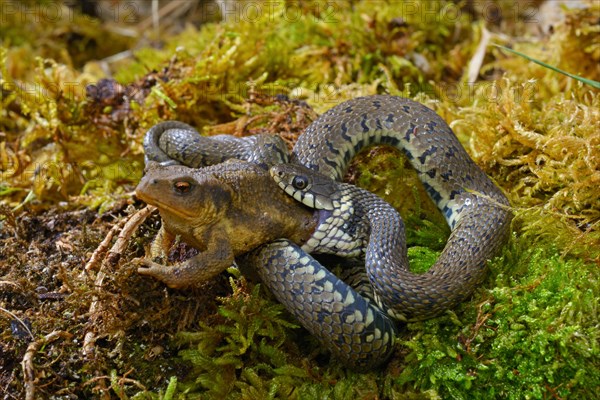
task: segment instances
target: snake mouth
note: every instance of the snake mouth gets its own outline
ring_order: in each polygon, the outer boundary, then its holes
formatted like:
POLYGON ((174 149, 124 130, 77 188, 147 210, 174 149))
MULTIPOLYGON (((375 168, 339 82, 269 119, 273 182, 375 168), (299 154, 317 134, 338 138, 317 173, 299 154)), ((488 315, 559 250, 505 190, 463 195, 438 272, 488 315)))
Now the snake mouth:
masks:
POLYGON ((316 214, 318 218, 317 223, 317 225, 315 229, 316 230, 332 216, 334 210, 316 209, 316 214))

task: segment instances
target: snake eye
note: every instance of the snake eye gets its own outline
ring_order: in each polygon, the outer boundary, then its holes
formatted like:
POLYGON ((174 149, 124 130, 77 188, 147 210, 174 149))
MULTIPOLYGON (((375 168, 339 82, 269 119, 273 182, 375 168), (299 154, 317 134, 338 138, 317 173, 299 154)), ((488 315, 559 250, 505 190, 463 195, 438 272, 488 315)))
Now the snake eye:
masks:
POLYGON ((184 181, 178 181, 173 184, 173 188, 177 194, 184 194, 189 192, 192 186, 190 182, 184 181))
POLYGON ((301 190, 305 189, 308 185, 308 178, 300 175, 301 176, 295 176, 292 181, 292 184, 295 189, 301 190))

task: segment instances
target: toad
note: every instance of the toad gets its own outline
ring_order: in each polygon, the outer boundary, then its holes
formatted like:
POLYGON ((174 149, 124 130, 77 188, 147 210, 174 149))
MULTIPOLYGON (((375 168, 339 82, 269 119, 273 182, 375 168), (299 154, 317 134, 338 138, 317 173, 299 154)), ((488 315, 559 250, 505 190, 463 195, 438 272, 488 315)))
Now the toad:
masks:
POLYGON ((138 270, 140 274, 153 277, 174 288, 195 286, 212 278, 232 265, 235 257, 244 254, 276 239, 286 238, 300 245, 306 242, 316 227, 318 219, 314 211, 304 206, 280 189, 265 169, 246 161, 232 160, 221 164, 200 168, 191 168, 179 165, 166 166, 153 162, 149 163, 142 179, 136 189, 136 196, 143 201, 157 207, 162 219, 162 226, 150 250, 150 258, 143 259, 138 270), (164 259, 177 235, 188 244, 200 250, 199 254, 176 266, 166 266, 153 261, 156 257, 164 259))

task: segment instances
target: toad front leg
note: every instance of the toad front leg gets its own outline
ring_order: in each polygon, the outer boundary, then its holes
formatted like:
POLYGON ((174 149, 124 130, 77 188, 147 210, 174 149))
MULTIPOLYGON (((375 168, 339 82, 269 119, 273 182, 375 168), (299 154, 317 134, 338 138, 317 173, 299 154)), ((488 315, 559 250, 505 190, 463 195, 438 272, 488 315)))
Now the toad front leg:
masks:
POLYGON ((152 242, 150 248, 150 253, 149 258, 153 259, 157 259, 166 260, 168 257, 169 251, 175 242, 176 238, 176 235, 169 232, 165 229, 163 224, 158 232, 156 236, 152 242))
POLYGON ((232 265, 234 261, 234 254, 227 235, 222 230, 216 230, 207 241, 206 250, 202 252, 190 259, 176 266, 165 266, 146 258, 140 261, 144 266, 138 268, 138 273, 155 278, 161 281, 171 288, 181 288, 199 285, 211 279, 232 265))

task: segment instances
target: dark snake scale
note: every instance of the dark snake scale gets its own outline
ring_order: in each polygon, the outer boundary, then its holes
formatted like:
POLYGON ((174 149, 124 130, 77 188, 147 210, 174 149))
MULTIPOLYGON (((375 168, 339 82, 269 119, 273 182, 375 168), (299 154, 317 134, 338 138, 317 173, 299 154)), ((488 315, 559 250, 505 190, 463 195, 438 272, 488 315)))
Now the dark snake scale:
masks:
POLYGON ((376 95, 347 101, 329 110, 312 123, 299 138, 289 157, 282 140, 276 136, 263 135, 245 138, 235 138, 228 136, 202 137, 190 126, 176 122, 159 123, 147 133, 144 144, 147 160, 181 163, 193 167, 218 163, 230 158, 246 159, 271 168, 271 175, 283 190, 306 205, 319 211, 320 223, 312 237, 302 248, 285 239, 263 246, 247 256, 267 286, 301 323, 339 358, 353 368, 368 369, 384 362, 393 351, 396 326, 392 318, 405 321, 424 319, 437 315, 465 300, 486 277, 486 262, 496 254, 508 235, 511 218, 508 201, 501 191, 471 159, 445 121, 432 110, 411 100, 392 96, 376 95), (426 190, 444 216, 451 229, 451 235, 439 259, 425 274, 409 272, 402 219, 394 209, 377 196, 357 187, 339 182, 349 162, 360 149, 373 144, 387 144, 402 150, 416 171, 426 190), (327 253, 345 256, 364 256, 370 290, 353 289, 312 258, 309 253, 327 253), (371 291, 373 300, 362 294, 371 291))

